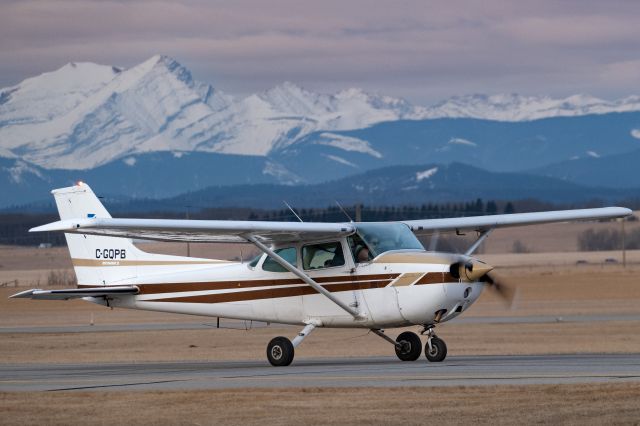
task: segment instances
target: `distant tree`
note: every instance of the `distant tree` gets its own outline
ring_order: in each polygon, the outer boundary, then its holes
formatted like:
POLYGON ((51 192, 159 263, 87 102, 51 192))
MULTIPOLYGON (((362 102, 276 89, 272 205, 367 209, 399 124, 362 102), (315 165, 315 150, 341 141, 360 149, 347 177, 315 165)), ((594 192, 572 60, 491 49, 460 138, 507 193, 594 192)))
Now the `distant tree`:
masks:
POLYGON ((519 240, 515 240, 512 246, 512 252, 515 253, 529 253, 530 249, 523 243, 519 240))
POLYGON ((497 206, 495 202, 495 201, 492 200, 487 202, 485 212, 487 213, 485 214, 492 215, 497 214, 498 210, 497 206))
POLYGON ((515 212, 515 209, 512 203, 510 202, 509 202, 505 205, 504 212, 506 214, 511 214, 515 212))
POLYGON ((620 231, 607 229, 599 230, 589 229, 582 232, 578 237, 578 246, 581 251, 615 250, 621 248, 621 242, 622 240, 620 231))
MULTIPOLYGON (((620 231, 607 229, 599 230, 589 229, 582 232, 578 237, 578 246, 581 251, 591 251, 618 250, 622 248, 622 235, 620 231)), ((640 229, 636 229, 627 234, 625 238, 625 248, 628 250, 635 250, 640 249, 640 229)))
POLYGON ((475 215, 482 215, 485 209, 484 206, 484 204, 481 198, 478 198, 475 203, 474 212, 475 215))

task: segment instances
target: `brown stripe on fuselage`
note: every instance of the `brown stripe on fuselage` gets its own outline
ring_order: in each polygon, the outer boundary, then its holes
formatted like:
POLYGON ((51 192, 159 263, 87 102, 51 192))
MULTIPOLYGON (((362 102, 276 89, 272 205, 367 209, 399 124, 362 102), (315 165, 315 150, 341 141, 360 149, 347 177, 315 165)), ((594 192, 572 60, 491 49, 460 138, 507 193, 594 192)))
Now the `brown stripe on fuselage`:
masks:
MULTIPOLYGON (((147 284, 135 284, 140 290, 139 295, 148 294, 175 293, 179 292, 200 291, 231 289, 260 287, 289 286, 305 284, 301 279, 294 278, 292 279, 245 280, 227 281, 201 282, 169 283, 147 284)), ((335 283, 339 282, 348 283, 360 283, 365 284, 371 281, 384 281, 386 285, 400 274, 373 274, 371 275, 364 275, 321 277, 314 278, 314 281, 321 283, 335 283)), ((87 287, 96 287, 91 285, 79 285, 78 288, 87 287)))
MULTIPOLYGON (((290 297, 317 294, 316 290, 309 286, 302 286, 290 288, 279 288, 228 293, 204 295, 179 297, 148 300, 144 300, 144 302, 165 302, 188 303, 219 303, 243 301, 290 297)), ((348 284, 333 284, 322 286, 327 290, 331 292, 338 292, 382 288, 387 286, 388 281, 383 281, 356 282, 348 284)))
POLYGON ((448 282, 457 282, 458 280, 453 277, 450 273, 446 272, 431 272, 426 274, 417 281, 415 285, 436 284, 448 282))

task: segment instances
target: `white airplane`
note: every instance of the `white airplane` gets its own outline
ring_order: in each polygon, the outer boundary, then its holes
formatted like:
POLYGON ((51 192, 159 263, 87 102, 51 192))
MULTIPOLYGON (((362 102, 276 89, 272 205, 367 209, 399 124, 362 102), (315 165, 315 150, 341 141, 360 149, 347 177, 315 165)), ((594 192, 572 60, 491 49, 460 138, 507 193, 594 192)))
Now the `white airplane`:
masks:
POLYGON ((395 340, 385 334, 383 329, 419 325, 426 336, 425 357, 432 362, 444 361, 447 351, 446 343, 434 334, 434 327, 463 313, 477 300, 485 286, 492 287, 505 297, 509 292, 488 274, 494 268, 471 256, 494 228, 545 223, 618 218, 630 215, 630 209, 616 207, 442 219, 414 220, 383 223, 334 223, 142 219, 112 218, 88 185, 80 183, 75 186, 52 190, 61 220, 31 229, 32 232, 64 231, 78 282, 77 288, 54 290, 31 289, 11 296, 17 298, 64 300, 79 298, 106 306, 297 325, 304 327, 292 341, 285 337, 275 337, 267 346, 268 361, 275 366, 287 366, 293 361, 295 348, 317 327, 367 328, 393 345, 400 361, 415 361, 422 354, 422 341, 415 332, 403 332, 395 340), (166 241, 235 243, 250 242, 264 253, 249 263, 244 263, 147 253, 136 247, 130 238, 166 241), (442 253, 425 250, 415 233, 453 232, 478 232, 478 238, 464 254, 442 253))

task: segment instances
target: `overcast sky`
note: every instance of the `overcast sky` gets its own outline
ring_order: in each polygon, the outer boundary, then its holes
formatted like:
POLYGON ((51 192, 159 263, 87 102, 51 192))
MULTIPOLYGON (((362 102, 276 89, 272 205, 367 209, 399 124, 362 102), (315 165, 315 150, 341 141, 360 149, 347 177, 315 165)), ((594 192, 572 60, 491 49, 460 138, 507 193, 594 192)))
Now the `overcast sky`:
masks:
POLYGON ((640 93, 640 1, 624 1, 523 1, 478 0, 458 1, 395 0, 391 1, 304 0, 232 0, 224 1, 192 0, 142 1, 128 0, 0 0, 0 87, 10 86, 29 76, 55 69, 71 61, 87 61, 130 67, 157 53, 172 56, 192 71, 195 78, 208 82, 229 93, 240 95, 262 90, 287 80, 324 93, 353 86, 409 99, 417 103, 431 103, 456 94, 511 92, 560 96, 581 92, 610 99, 640 93))

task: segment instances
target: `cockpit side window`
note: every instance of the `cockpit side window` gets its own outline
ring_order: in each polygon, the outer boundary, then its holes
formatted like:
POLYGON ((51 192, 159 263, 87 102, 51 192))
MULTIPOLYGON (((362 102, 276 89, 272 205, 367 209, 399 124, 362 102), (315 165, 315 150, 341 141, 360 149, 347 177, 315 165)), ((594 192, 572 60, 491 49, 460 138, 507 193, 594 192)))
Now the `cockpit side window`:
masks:
MULTIPOLYGON (((297 252, 295 247, 289 247, 287 248, 282 248, 275 250, 275 253, 282 257, 289 263, 295 267, 297 262, 296 256, 296 252, 297 252)), ((287 272, 287 270, 273 259, 271 257, 267 257, 263 263, 262 268, 263 270, 271 272, 287 272)))
POLYGON ((407 225, 400 223, 361 223, 357 225, 357 234, 366 244, 371 256, 375 257, 387 251, 396 250, 416 250, 425 251, 422 245, 407 225))
POLYGON ((304 246, 302 250, 303 267, 307 270, 312 269, 317 269, 343 266, 345 263, 344 253, 343 252, 341 242, 330 242, 326 243, 318 244, 304 246))
POLYGON ((348 237, 347 241, 355 263, 364 263, 368 262, 374 258, 371 251, 362 239, 357 233, 353 235, 348 237))
POLYGON ((255 268, 259 262, 263 255, 261 254, 260 254, 253 258, 249 264, 249 265, 251 268, 255 268))

